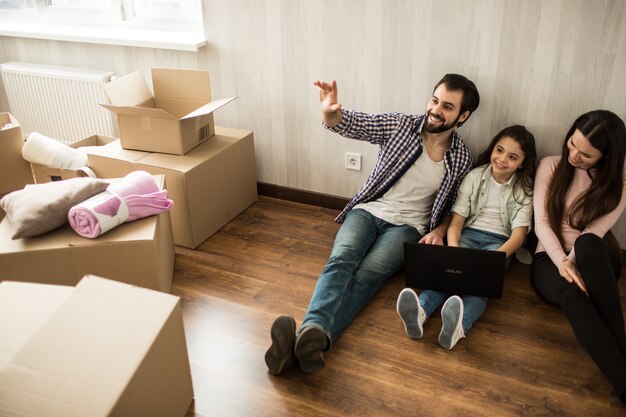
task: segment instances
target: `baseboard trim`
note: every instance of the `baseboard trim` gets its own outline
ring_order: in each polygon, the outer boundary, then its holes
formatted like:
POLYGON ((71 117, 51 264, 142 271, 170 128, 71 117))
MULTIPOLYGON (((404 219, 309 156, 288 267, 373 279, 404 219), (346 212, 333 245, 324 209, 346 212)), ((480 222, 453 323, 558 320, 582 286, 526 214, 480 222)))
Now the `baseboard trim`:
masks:
MULTIPOLYGON (((257 187, 258 194, 269 197, 290 201, 322 207, 330 209, 342 210, 349 201, 349 199, 335 196, 298 189, 271 184, 258 182, 257 187)), ((622 264, 626 266, 626 250, 622 248, 622 264)))
POLYGON ((259 182, 257 184, 257 190, 259 195, 316 206, 336 210, 342 210, 346 205, 350 199, 330 195, 271 184, 259 182))

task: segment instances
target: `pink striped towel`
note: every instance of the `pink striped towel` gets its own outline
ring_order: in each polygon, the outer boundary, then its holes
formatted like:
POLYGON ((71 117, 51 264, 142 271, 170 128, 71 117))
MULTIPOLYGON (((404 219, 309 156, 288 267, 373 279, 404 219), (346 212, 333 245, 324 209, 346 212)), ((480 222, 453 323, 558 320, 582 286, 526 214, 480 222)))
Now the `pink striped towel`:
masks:
POLYGON ((110 185, 107 190, 72 207, 69 211, 68 216, 69 224, 76 233, 87 238, 95 238, 123 223, 132 221, 169 210, 173 207, 173 201, 167 198, 167 190, 160 190, 154 178, 148 173, 144 171, 134 171, 126 176, 121 180, 110 185))

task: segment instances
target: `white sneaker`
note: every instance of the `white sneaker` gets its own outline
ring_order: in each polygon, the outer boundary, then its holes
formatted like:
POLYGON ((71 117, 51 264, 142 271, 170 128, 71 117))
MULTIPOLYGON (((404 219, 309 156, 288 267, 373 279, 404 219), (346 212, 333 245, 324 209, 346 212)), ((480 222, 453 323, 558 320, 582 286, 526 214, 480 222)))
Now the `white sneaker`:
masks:
POLYGON ((405 288, 400 292, 397 302, 397 311, 403 322, 407 336, 414 339, 420 339, 423 334, 423 324, 425 320, 425 312, 419 302, 419 298, 415 291, 410 288, 405 288))
POLYGON ((532 254, 526 248, 522 247, 521 247, 515 252, 515 256, 518 261, 523 264, 531 264, 532 262, 532 254))
POLYGON ((442 328, 438 340, 440 345, 444 348, 449 350, 453 348, 460 339, 465 337, 462 325, 464 307, 462 299, 458 296, 455 295, 448 298, 441 309, 442 321, 442 328))

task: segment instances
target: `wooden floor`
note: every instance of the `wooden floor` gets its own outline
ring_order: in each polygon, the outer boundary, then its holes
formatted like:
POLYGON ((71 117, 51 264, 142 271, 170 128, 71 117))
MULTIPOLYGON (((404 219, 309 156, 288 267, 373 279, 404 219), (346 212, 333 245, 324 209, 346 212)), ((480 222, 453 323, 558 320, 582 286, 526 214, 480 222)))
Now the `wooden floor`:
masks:
MULTIPOLYGON (((290 314, 301 322, 318 275, 326 262, 338 227, 333 221, 337 211, 262 197, 259 201, 194 251, 177 247, 173 293, 181 297, 196 400, 187 416, 253 417, 258 416, 564 416, 624 416, 626 411, 603 376, 578 344, 562 312, 544 304, 529 286, 529 266, 514 262, 508 271, 503 299, 490 301, 484 314, 467 336, 451 351, 444 350, 436 343, 441 321, 438 311, 426 324, 423 340, 415 341, 407 338, 395 308, 396 299, 403 286, 402 273, 392 277, 351 326, 338 340, 326 357, 326 367, 316 374, 303 374, 296 366, 277 377, 268 374, 263 355, 271 343, 268 329, 278 314, 290 314)), ((621 292, 626 295, 626 279, 621 280, 621 292)))

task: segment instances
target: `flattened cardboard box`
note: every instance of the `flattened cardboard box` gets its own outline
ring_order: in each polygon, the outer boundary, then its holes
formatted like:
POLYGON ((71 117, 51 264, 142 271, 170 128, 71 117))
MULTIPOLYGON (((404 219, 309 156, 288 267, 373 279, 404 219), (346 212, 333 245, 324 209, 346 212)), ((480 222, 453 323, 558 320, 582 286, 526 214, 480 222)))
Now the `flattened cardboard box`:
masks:
POLYGON ((75 288, 10 282, 0 283, 0 351, 8 352, 0 365, 0 416, 142 416, 184 417, 193 399, 193 390, 179 298, 174 296, 94 276, 85 276, 75 288), (3 318, 9 314, 25 326, 19 328, 3 318))
MULTIPOLYGON (((48 167, 40 164, 30 163, 33 177, 36 183, 43 183, 58 179, 63 180, 79 177, 84 177, 89 176, 89 172, 85 170, 72 170, 48 167)), ((113 137, 95 135, 69 145, 73 148, 78 148, 94 146, 102 146, 112 142, 118 139, 113 137)))
POLYGON ((124 149, 138 150, 183 155, 209 138, 214 135, 214 121, 213 112, 237 97, 233 97, 219 100, 212 100, 209 75, 208 71, 156 68, 151 70, 154 95, 139 70, 102 85, 111 104, 100 104, 116 114, 121 144, 124 149))
POLYGON ((171 213, 174 241, 176 245, 194 249, 252 204, 257 201, 256 173, 253 134, 251 131, 221 127, 217 126, 215 137, 199 146, 184 156, 180 156, 123 150, 118 140, 97 149, 90 150, 89 155, 90 166, 99 178, 110 178, 121 177, 135 170, 144 170, 153 174, 165 174, 169 198, 175 202, 171 213))
POLYGON ((0 224, 0 280, 22 281, 66 285, 75 285, 85 274, 93 274, 144 287, 170 293, 173 275, 174 249, 169 211, 159 214, 123 224, 95 239, 82 238, 67 224, 43 235, 27 239, 11 239, 12 231, 9 219, 5 217, 0 224))
POLYGON ((34 183, 33 177, 30 171, 29 163, 23 159, 21 152, 24 143, 24 139, 20 124, 10 113, 0 113, 0 195, 24 188, 25 185, 34 183), (13 127, 3 129, 8 123, 13 127))

